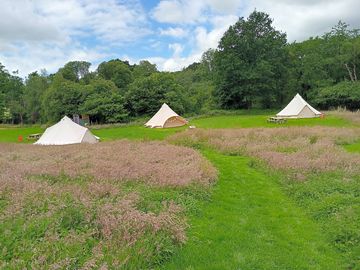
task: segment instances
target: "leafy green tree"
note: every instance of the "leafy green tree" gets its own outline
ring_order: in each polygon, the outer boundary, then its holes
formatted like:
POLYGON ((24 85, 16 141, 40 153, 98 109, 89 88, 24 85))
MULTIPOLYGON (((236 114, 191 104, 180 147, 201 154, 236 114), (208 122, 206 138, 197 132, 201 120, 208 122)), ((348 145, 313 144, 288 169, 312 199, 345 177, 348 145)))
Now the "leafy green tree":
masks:
POLYGON ((74 82, 79 82, 80 80, 81 79, 85 77, 90 73, 89 70, 91 63, 84 61, 72 61, 67 63, 64 67, 59 70, 62 74, 63 78, 74 82))
POLYGON ((286 35, 274 29, 272 25, 272 21, 268 15, 262 12, 253 11, 246 21, 242 18, 227 30, 220 42, 214 56, 214 66, 216 74, 215 81, 215 90, 214 94, 222 108, 251 108, 256 101, 260 101, 263 107, 269 107, 276 102, 278 93, 284 91, 287 74, 287 66, 286 35))
POLYGON ((91 122, 104 123, 113 123, 122 122, 127 120, 128 114, 124 107, 124 98, 120 94, 116 93, 111 93, 106 95, 102 95, 98 93, 96 93, 87 97, 87 98, 81 108, 82 113, 89 114, 91 122))
POLYGON ((168 102, 170 107, 171 106, 181 114, 184 110, 184 103, 183 105, 184 98, 181 96, 184 91, 183 87, 177 83, 172 75, 168 73, 155 73, 147 77, 136 79, 129 87, 129 91, 127 92, 125 97, 126 101, 126 106, 129 112, 136 116, 141 115, 147 115, 155 113, 164 102, 168 102), (169 93, 174 92, 174 95, 169 93))
POLYGON ((335 109, 339 107, 345 108, 351 110, 358 110, 360 107, 360 82, 343 81, 343 82, 337 84, 333 86, 330 86, 317 89, 312 93, 311 99, 315 105, 322 109, 335 109))
POLYGON ((157 68, 155 64, 151 64, 149 61, 145 60, 139 62, 139 64, 134 66, 133 71, 133 75, 134 79, 141 77, 145 77, 149 76, 154 73, 158 72, 157 68))
POLYGON ((132 78, 132 74, 129 65, 120 60, 116 59, 117 60, 111 60, 107 62, 104 62, 99 65, 97 70, 100 77, 104 79, 113 81, 118 88, 122 89, 126 89, 126 88, 130 82, 131 83, 133 79, 132 78))
POLYGON ((124 107, 124 99, 119 92, 119 90, 113 82, 99 78, 90 82, 88 90, 89 94, 86 98, 80 109, 81 112, 90 116, 91 122, 104 123, 109 123, 122 122, 127 120, 128 114, 124 107))
POLYGON ((41 112, 41 104, 40 100, 41 100, 43 95, 49 86, 49 82, 47 77, 43 75, 40 75, 36 72, 30 73, 25 82, 24 95, 24 99, 25 109, 28 115, 30 123, 35 123, 40 120, 41 112))
POLYGON ((45 119, 43 120, 53 122, 58 121, 62 116, 66 115, 79 114, 80 112, 79 106, 83 103, 85 99, 88 94, 87 86, 82 85, 78 83, 64 79, 61 72, 54 76, 51 86, 47 90, 44 95, 42 106, 45 119))
POLYGON ((214 87, 212 79, 213 75, 213 72, 209 66, 211 59, 208 58, 206 61, 201 60, 201 63, 194 63, 190 65, 186 68, 181 71, 174 73, 176 81, 183 87, 183 91, 180 96, 184 96, 184 111, 191 114, 205 113, 215 107, 214 103, 213 94, 214 87))
POLYGON ((288 98, 298 92, 305 98, 307 98, 308 93, 313 89, 320 87, 324 87, 333 84, 333 80, 330 76, 326 64, 325 56, 323 55, 324 39, 316 37, 318 38, 311 38, 300 43, 293 43, 287 47, 291 61, 288 71, 290 75, 287 86, 289 91, 290 89, 288 98))
POLYGON ((2 112, 2 117, 1 117, 3 121, 8 120, 12 123, 18 123, 23 124, 25 120, 26 114, 24 106, 23 94, 24 88, 23 80, 17 76, 17 72, 13 72, 13 74, 11 74, 6 70, 4 66, 0 64, 0 99, 1 105, 0 103, 0 108, 2 112))

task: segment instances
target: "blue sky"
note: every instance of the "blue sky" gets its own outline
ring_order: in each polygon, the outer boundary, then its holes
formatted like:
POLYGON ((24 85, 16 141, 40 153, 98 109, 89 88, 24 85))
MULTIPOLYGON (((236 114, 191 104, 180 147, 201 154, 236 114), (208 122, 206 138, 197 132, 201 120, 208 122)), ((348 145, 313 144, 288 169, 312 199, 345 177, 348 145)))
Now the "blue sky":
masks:
POLYGON ((267 12, 274 20, 274 27, 287 33, 289 41, 302 40, 311 36, 320 35, 327 31, 341 19, 356 28, 360 28, 360 17, 358 13, 360 6, 359 0, 237 0, 102 0, 1 0, 0 19, 0 61, 9 71, 18 70, 22 77, 31 72, 45 68, 49 72, 55 72, 68 61, 79 60, 90 61, 94 70, 101 61, 118 58, 134 63, 146 59, 156 64, 159 69, 171 71, 178 70, 200 59, 203 52, 210 48, 216 48, 219 40, 228 27, 241 16, 247 17, 254 9, 267 12))

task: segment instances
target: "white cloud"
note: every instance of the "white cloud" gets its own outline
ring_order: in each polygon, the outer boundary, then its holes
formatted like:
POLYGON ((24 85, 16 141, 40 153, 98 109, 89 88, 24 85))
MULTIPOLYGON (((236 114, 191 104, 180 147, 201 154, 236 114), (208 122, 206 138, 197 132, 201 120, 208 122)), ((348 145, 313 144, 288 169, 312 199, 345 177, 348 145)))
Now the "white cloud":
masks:
POLYGON ((153 18, 159 22, 174 23, 193 23, 197 21, 202 20, 201 13, 204 6, 202 1, 180 0, 164 0, 159 2, 159 4, 154 8, 153 13, 153 18))
POLYGON ((360 1, 356 0, 344 0, 340 1, 334 0, 302 0, 298 1, 284 0, 270 0, 266 1, 256 0, 250 0, 245 11, 243 12, 247 17, 255 8, 259 11, 263 11, 271 15, 269 16, 274 19, 273 23, 276 28, 287 33, 288 39, 291 42, 295 40, 301 41, 312 36, 322 35, 324 32, 328 31, 340 20, 350 23, 352 28, 356 28, 360 27, 360 18, 357 11, 360 10, 360 1))
POLYGON ((229 15, 218 16, 214 16, 209 20, 212 26, 212 30, 207 30, 207 28, 200 26, 194 28, 190 35, 191 35, 190 44, 191 49, 187 56, 181 55, 184 50, 184 46, 178 43, 173 43, 169 45, 169 48, 173 50, 172 56, 168 58, 158 57, 152 57, 147 60, 155 62, 160 70, 169 71, 173 71, 180 70, 185 67, 195 62, 200 61, 202 54, 207 50, 211 48, 216 48, 221 38, 230 25, 234 24, 238 18, 237 16, 229 15))
POLYGON ((238 10, 242 5, 242 1, 236 0, 195 0, 197 1, 189 0, 161 0, 158 4, 154 9, 152 13, 152 17, 159 22, 165 23, 182 24, 192 24, 202 22, 206 22, 208 19, 205 13, 226 14, 224 15, 232 14, 236 14, 238 10))
POLYGON ((65 1, 59 0, 39 0, 35 1, 27 0, 2 0, 0 14, 0 61, 10 70, 19 70, 22 77, 30 72, 43 68, 53 72, 70 60, 84 60, 92 62, 97 62, 104 58, 109 52, 110 47, 122 46, 145 36, 150 33, 145 12, 137 1, 120 2, 115 0, 109 0, 105 3, 94 0, 69 0, 65 1), (107 48, 100 51, 95 47, 100 44, 106 44, 107 48), (84 42, 89 45, 84 46, 84 42))
POLYGON ((170 27, 166 29, 160 29, 160 35, 166 36, 170 36, 175 38, 179 38, 184 37, 188 35, 188 32, 182 28, 178 27, 170 27))
POLYGON ((173 50, 173 56, 177 58, 180 56, 184 49, 184 48, 181 44, 177 43, 171 43, 173 44, 169 44, 169 48, 173 50))

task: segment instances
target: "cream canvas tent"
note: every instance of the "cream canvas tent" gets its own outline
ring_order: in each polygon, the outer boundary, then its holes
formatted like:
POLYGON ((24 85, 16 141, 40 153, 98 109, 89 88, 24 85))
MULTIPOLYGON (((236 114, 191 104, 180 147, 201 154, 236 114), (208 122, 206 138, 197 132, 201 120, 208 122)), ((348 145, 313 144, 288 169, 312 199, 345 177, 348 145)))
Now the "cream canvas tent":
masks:
POLYGON ((323 114, 315 109, 310 105, 298 94, 295 95, 295 96, 285 108, 276 115, 277 117, 292 118, 311 118, 318 117, 322 115, 323 114))
POLYGON ((186 120, 173 111, 166 103, 164 103, 159 110, 145 125, 145 126, 153 128, 162 128, 177 127, 185 125, 189 122, 186 120))
POLYGON ((37 142, 33 143, 40 145, 62 145, 82 143, 97 143, 99 138, 93 135, 90 130, 73 122, 71 119, 65 116, 56 124, 46 129, 44 133, 37 142))

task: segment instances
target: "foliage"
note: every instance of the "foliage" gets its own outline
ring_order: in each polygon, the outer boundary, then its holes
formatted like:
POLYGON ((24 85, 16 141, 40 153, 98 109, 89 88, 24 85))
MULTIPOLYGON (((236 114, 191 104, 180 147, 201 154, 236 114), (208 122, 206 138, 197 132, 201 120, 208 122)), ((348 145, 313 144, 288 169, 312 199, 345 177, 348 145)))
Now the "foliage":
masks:
POLYGON ((261 103, 263 108, 267 108, 273 106, 281 95, 284 89, 284 85, 286 78, 287 62, 288 62, 285 48, 286 42, 286 35, 274 29, 269 15, 261 12, 253 11, 246 21, 241 17, 235 24, 228 29, 222 38, 216 51, 214 57, 215 71, 216 75, 215 80, 215 96, 222 108, 251 108, 257 101, 261 103))
POLYGON ((184 103, 186 103, 183 87, 176 82, 172 74, 166 73, 154 73, 149 76, 135 80, 129 87, 129 91, 125 95, 128 110, 134 115, 147 115, 155 113, 160 107, 162 103, 167 102, 169 106, 179 113, 184 112, 184 103))
POLYGON ((133 76, 135 79, 137 78, 150 76, 152 74, 158 72, 157 68, 155 64, 151 64, 150 62, 146 60, 143 60, 139 62, 139 64, 134 66, 133 71, 133 76))
POLYGON ((51 85, 48 90, 44 94, 43 99, 43 103, 44 113, 48 122, 54 122, 58 120, 65 115, 71 115, 76 114, 80 114, 79 105, 84 102, 86 95, 86 87, 81 84, 71 81, 67 80, 63 77, 61 73, 57 73, 54 77, 51 85))
POLYGON ((345 108, 349 110, 358 110, 360 107, 360 82, 356 81, 357 82, 345 81, 335 85, 317 89, 313 93, 313 99, 315 104, 322 108, 327 110, 336 108, 340 107, 345 108))
POLYGON ((28 77, 25 82, 24 96, 25 108, 27 112, 28 116, 28 121, 31 123, 36 123, 40 120, 41 114, 41 100, 44 93, 49 86, 49 81, 45 75, 40 75, 36 72, 32 72, 28 77))
POLYGON ((117 87, 123 89, 127 87, 128 85, 132 80, 132 74, 129 65, 120 60, 116 59, 117 60, 111 60, 107 62, 104 62, 100 64, 97 70, 100 77, 109 80, 113 81, 117 87))
POLYGON ((113 82, 99 78, 91 81, 87 88, 88 90, 88 94, 85 100, 80 107, 80 112, 81 112, 90 116, 90 121, 93 123, 109 123, 122 122, 127 119, 127 112, 124 108, 124 102, 123 98, 119 92, 119 90, 113 82))

